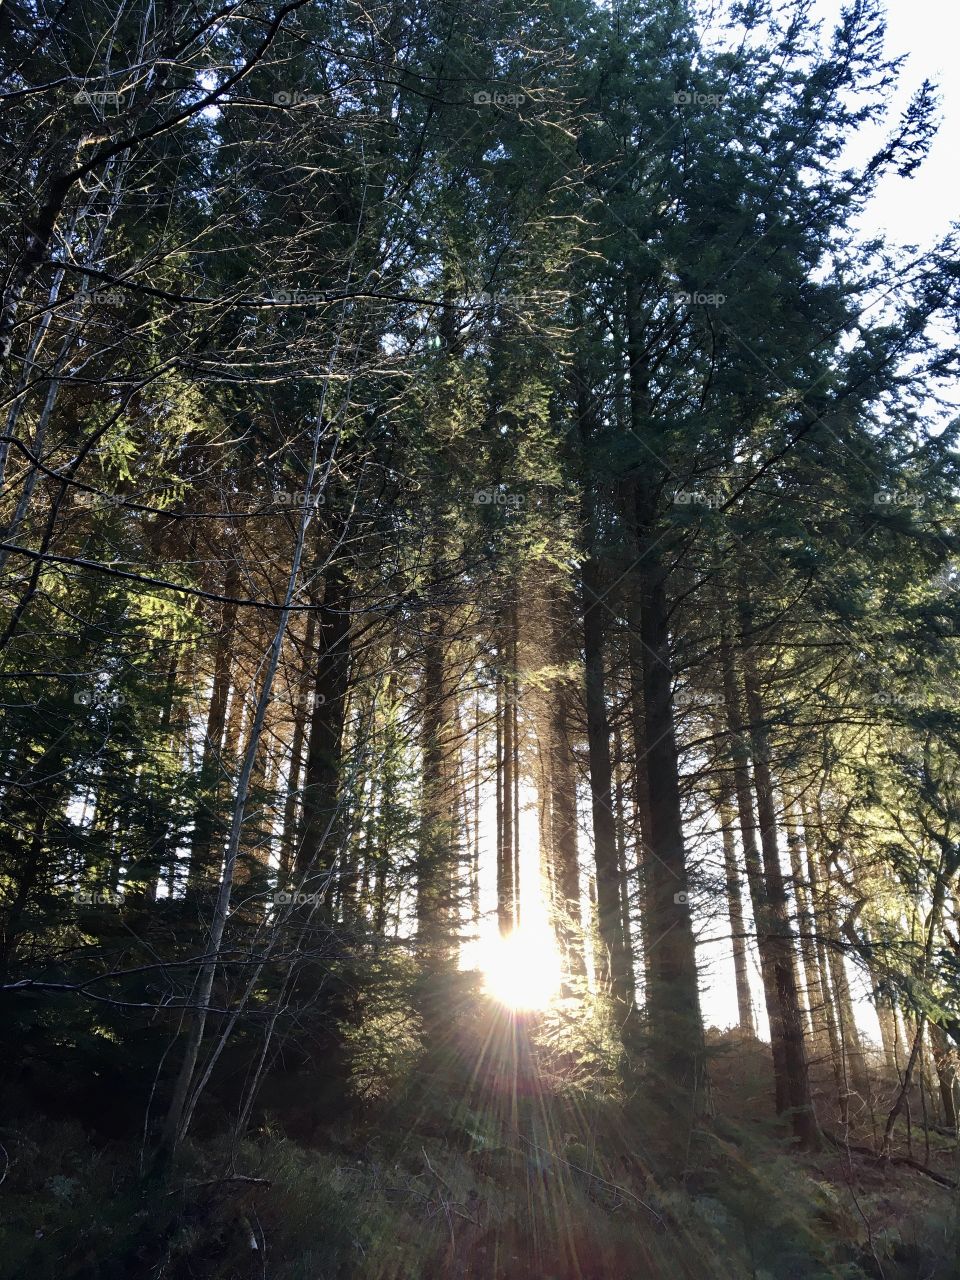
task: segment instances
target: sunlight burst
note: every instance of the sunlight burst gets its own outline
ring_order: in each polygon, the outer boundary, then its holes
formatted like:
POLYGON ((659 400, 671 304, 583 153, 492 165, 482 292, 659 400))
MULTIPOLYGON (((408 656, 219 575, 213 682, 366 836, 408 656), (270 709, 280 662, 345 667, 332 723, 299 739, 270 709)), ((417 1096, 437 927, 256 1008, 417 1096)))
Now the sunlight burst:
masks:
POLYGON ((545 1010, 559 996, 561 981, 560 959, 552 932, 547 928, 522 927, 507 936, 497 935, 485 941, 482 948, 479 965, 484 975, 485 990, 491 997, 512 1010, 523 1011, 545 1010))

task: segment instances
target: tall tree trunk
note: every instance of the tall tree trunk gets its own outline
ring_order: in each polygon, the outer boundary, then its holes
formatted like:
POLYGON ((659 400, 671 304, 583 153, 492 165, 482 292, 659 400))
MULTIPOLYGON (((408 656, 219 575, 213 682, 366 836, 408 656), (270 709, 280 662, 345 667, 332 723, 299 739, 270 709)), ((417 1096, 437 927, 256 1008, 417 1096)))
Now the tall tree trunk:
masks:
POLYGON ((891 1081, 898 1078, 897 1046, 898 1038, 896 1008, 889 994, 891 987, 888 968, 882 941, 865 929, 863 933, 864 950, 871 983, 871 1000, 876 1013, 880 1030, 886 1073, 891 1081))
POLYGON ((831 1057, 842 1121, 845 1125, 849 1119, 849 1088, 844 1061, 843 1047, 829 961, 826 930, 827 910, 824 893, 823 879, 819 871, 808 808, 801 797, 801 809, 812 915, 811 925, 817 957, 817 965, 820 976, 820 994, 827 1026, 831 1057))
MULTIPOLYGON (((658 475, 646 464, 630 495, 633 505, 628 512, 636 539, 637 558, 630 583, 639 602, 643 676, 643 743, 637 759, 638 769, 646 768, 646 794, 649 799, 649 846, 645 860, 645 900, 648 922, 649 983, 646 1002, 652 1033, 652 1061, 668 1106, 671 1098, 685 1112, 703 1110, 707 1104, 705 1059, 694 936, 690 906, 680 792, 680 773, 674 721, 672 661, 670 647, 670 614, 666 590, 669 570, 662 558, 662 528, 658 511, 658 475)), ((637 284, 631 275, 627 283, 625 312, 629 369, 629 405, 632 431, 641 442, 656 434, 656 416, 651 410, 647 381, 646 336, 637 284)))
MULTIPOLYGON (((149 786, 147 804, 148 814, 146 847, 142 856, 131 862, 126 869, 125 905, 145 906, 156 900, 159 886, 164 870, 169 867, 170 824, 166 814, 158 772, 162 776, 162 769, 153 773, 149 786)), ((178 735, 173 725, 173 720, 177 689, 177 677, 180 666, 179 655, 174 647, 167 664, 158 730, 161 758, 176 751, 178 735)), ((171 873, 171 893, 174 887, 171 873)))
POLYGON ((553 821, 553 860, 556 889, 557 928, 560 945, 570 974, 576 978, 583 978, 586 973, 583 938, 578 846, 577 779, 570 737, 568 704, 571 696, 570 683, 561 679, 553 688, 552 706, 553 716, 551 743, 552 765, 551 774, 553 821))
POLYGON ((300 673, 292 691, 292 704, 293 731, 291 737, 279 864, 278 881, 282 887, 288 880, 295 862, 301 790, 300 789, 308 707, 313 666, 313 659, 316 631, 316 614, 310 611, 306 624, 300 673))
POLYGON ((801 956, 804 971, 806 1004, 810 1020, 812 1048, 816 1056, 825 1058, 830 1051, 830 1037, 823 995, 822 977, 819 970, 809 890, 810 890, 802 839, 794 802, 784 793, 784 817, 790 860, 792 880, 796 902, 801 956))
MULTIPOLYGON (((220 626, 214 651, 213 679, 204 736, 199 775, 199 796, 194 818, 188 865, 187 892, 192 895, 213 882, 219 862, 213 855, 213 842, 217 824, 217 791, 224 772, 222 759, 235 639, 236 606, 228 602, 222 605, 220 626)), ((240 582, 239 566, 236 559, 230 559, 224 585, 224 595, 235 599, 240 582)))
POLYGON ((375 879, 373 901, 372 926, 377 936, 385 933, 387 917, 387 883, 390 864, 390 844, 396 828, 396 798, 398 782, 395 692, 398 648, 393 644, 387 679, 382 700, 383 716, 382 747, 382 779, 377 829, 375 879))
POLYGON ((755 1039, 757 1034, 750 987, 746 929, 741 892, 740 873, 737 861, 734 831, 734 814, 729 795, 726 789, 719 806, 723 849, 728 911, 730 921, 738 1008, 739 1029, 743 1035, 755 1039))
POLYGON ((956 1051, 950 1045, 946 1035, 942 1028, 936 1024, 930 1022, 928 1031, 939 1087, 943 1123, 954 1130, 957 1125, 956 1088, 956 1051))
MULTIPOLYGON (((198 971, 191 997, 192 1008, 188 1024, 185 1049, 164 1123, 160 1147, 161 1158, 168 1159, 173 1156, 188 1126, 198 1099, 209 1077, 209 1069, 196 1079, 198 1061, 230 907, 237 859, 242 837, 250 784, 264 721, 271 698, 293 600, 298 585, 305 541, 310 521, 309 508, 305 507, 298 530, 283 602, 272 640, 265 656, 264 674, 253 712, 251 731, 237 777, 236 791, 218 888, 203 961, 198 971)), ((312 455, 308 471, 307 494, 313 495, 317 472, 317 460, 323 429, 322 407, 314 425, 312 455)))
POLYGON ((872 974, 874 984, 873 1001, 880 1030, 886 1070, 891 1080, 898 1078, 897 1045, 898 1037, 895 1008, 885 994, 877 986, 876 979, 872 974))
POLYGON ((627 871, 625 797, 623 746, 618 726, 614 733, 614 748, 615 818, 623 935, 627 956, 628 971, 627 976, 631 1001, 635 1003, 635 983, 633 963, 633 948, 631 922, 629 877, 627 871))
POLYGON ((503 623, 503 650, 506 665, 503 674, 501 802, 501 840, 498 852, 497 881, 498 919, 501 935, 507 935, 515 928, 517 915, 517 886, 515 878, 516 814, 515 791, 516 750, 515 746, 516 652, 514 640, 515 613, 512 603, 506 607, 503 623))
POLYGON ((634 807, 636 815, 635 857, 639 895, 640 921, 645 998, 649 997, 653 984, 651 969, 653 950, 653 937, 650 924, 653 875, 653 864, 648 773, 646 762, 646 737, 644 723, 644 657, 641 639, 640 611, 632 592, 627 601, 630 721, 631 739, 634 761, 634 807))
POLYGON ((472 803, 471 817, 472 823, 472 852, 470 874, 470 912, 473 925, 478 926, 480 919, 480 823, 481 801, 481 713, 479 689, 475 693, 474 707, 473 748, 472 803))
POLYGON ((755 920, 766 1008, 770 1025, 777 1114, 789 1113, 795 1138, 805 1147, 815 1147, 819 1140, 810 1091, 794 965, 792 939, 788 921, 785 888, 779 862, 766 751, 755 673, 751 670, 744 683, 748 683, 747 709, 752 723, 749 741, 743 722, 733 649, 725 633, 721 638, 722 678, 744 855, 755 920), (751 745, 753 750, 761 848, 758 844, 748 769, 751 745), (759 762, 760 778, 755 774, 759 762))
POLYGON ((816 800, 817 824, 814 834, 814 855, 821 887, 822 919, 821 925, 827 947, 829 970, 834 994, 838 1029, 843 1056, 847 1087, 866 1101, 869 1094, 869 1080, 861 1039, 855 1018, 852 996, 844 957, 845 949, 838 922, 838 912, 834 888, 827 862, 825 846, 825 823, 819 799, 816 800))
POLYGON ((652 984, 648 1002, 653 1032, 653 1051, 661 1079, 677 1086, 700 1106, 705 1105, 705 1065, 694 937, 689 899, 679 782, 679 762, 675 736, 668 611, 663 574, 652 541, 643 544, 638 572, 641 585, 641 638, 644 650, 644 729, 651 830, 649 868, 652 873, 652 892, 646 891, 650 914, 652 984))
MULTIPOLYGON (((614 819, 610 730, 606 706, 604 648, 605 629, 602 574, 597 556, 591 494, 588 480, 584 487, 584 521, 588 542, 582 573, 582 605, 585 671, 585 695, 597 901, 598 969, 601 982, 610 992, 618 1025, 626 1029, 632 1006, 627 951, 623 934, 619 863, 614 819)), ((591 432, 586 420, 585 389, 579 383, 582 437, 585 446, 591 432)))
POLYGON ((265 715, 250 782, 250 812, 245 826, 235 880, 236 885, 243 885, 245 890, 245 910, 264 911, 272 848, 274 816, 271 798, 276 769, 276 753, 273 739, 277 713, 277 702, 272 700, 265 715))
POLYGON ((317 620, 318 648, 314 681, 313 708, 305 768, 302 804, 302 829, 295 864, 296 875, 310 877, 310 884, 303 887, 305 892, 318 892, 330 901, 335 888, 332 873, 337 860, 340 830, 337 817, 340 788, 343 727, 349 677, 350 655, 349 636, 351 587, 341 567, 335 564, 327 570, 323 603, 317 620))
POLYGON ((511 631, 512 653, 512 668, 515 673, 512 707, 512 717, 513 721, 512 736, 513 759, 512 764, 513 798, 513 844, 512 875, 514 918, 514 927, 519 929, 523 907, 521 886, 520 837, 520 741, 519 711, 520 693, 518 651, 518 635, 519 625, 516 605, 514 602, 511 631))
POLYGON ((798 990, 794 937, 789 918, 786 888, 779 854, 768 736, 753 645, 750 636, 752 621, 746 602, 742 600, 740 611, 744 686, 757 801, 757 812, 764 873, 765 909, 764 928, 767 932, 775 972, 782 1033, 788 1105, 791 1110, 794 1134, 803 1148, 818 1147, 820 1139, 811 1096, 803 1030, 803 1019, 798 990))
POLYGON ((501 936, 510 932, 512 912, 508 911, 506 874, 504 853, 506 836, 505 825, 504 728, 505 724, 504 697, 505 678, 502 670, 504 651, 502 632, 498 649, 498 668, 495 679, 496 704, 495 711, 496 797, 496 880, 498 925, 501 936))
POLYGON ((442 608, 436 605, 430 609, 424 646, 423 692, 422 831, 418 860, 417 901, 418 938, 422 959, 428 972, 437 972, 452 963, 454 952, 454 904, 450 896, 456 862, 455 825, 455 800, 451 742, 454 725, 454 707, 450 689, 446 653, 446 619, 442 608))

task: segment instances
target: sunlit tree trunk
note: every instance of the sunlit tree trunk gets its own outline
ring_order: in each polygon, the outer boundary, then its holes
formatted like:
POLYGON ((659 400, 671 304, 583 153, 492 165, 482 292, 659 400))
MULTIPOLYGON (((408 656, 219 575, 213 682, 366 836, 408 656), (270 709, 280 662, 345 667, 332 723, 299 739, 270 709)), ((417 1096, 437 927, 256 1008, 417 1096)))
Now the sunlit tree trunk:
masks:
POLYGON ((398 651, 393 645, 389 672, 384 687, 381 716, 381 747, 382 775, 377 828, 372 917, 373 930, 379 935, 386 931, 388 880, 391 863, 391 844, 397 824, 398 750, 396 723, 396 672, 398 651))
POLYGON ((470 817, 472 824, 472 850, 470 874, 470 914, 473 925, 478 926, 480 919, 480 824, 481 802, 481 710, 479 690, 476 690, 474 702, 472 797, 472 807, 470 817))
POLYGON ((509 934, 516 926, 518 886, 515 877, 516 855, 516 744, 515 740, 517 683, 514 606, 510 603, 505 610, 502 627, 502 651, 504 655, 502 714, 501 816, 497 871, 498 922, 501 934, 509 934))
POLYGON ((947 1127, 955 1129, 957 1125, 956 1086, 956 1067, 957 1057, 956 1050, 952 1048, 943 1029, 932 1022, 927 1029, 938 1082, 943 1122, 947 1127))
POLYGON ((633 968, 633 952, 630 905, 630 889, 627 868, 626 845, 626 825, 623 747, 619 726, 614 730, 614 787, 616 836, 623 937, 626 951, 627 979, 631 1001, 635 1001, 635 982, 633 968))
POLYGON ((842 1052, 847 1087, 866 1101, 869 1093, 869 1079, 859 1029, 856 1022, 851 990, 844 955, 845 949, 839 926, 837 892, 830 873, 825 850, 825 821, 818 797, 815 802, 817 821, 813 834, 814 844, 813 853, 821 888, 821 927, 826 944, 830 978, 835 1002, 837 1025, 842 1052))
POLYGON ((807 869, 812 915, 812 928, 820 977, 820 990, 830 1046, 831 1059, 842 1120, 846 1123, 849 1117, 849 1100, 850 1092, 844 1058, 844 1051, 828 953, 828 905, 814 842, 814 833, 807 804, 801 796, 801 808, 804 845, 807 857, 807 869))
POLYGON ((649 784, 646 762, 646 738, 644 724, 644 659, 641 632, 640 611, 632 592, 627 601, 628 627, 629 699, 631 744, 634 762, 634 808, 636 816, 635 854, 639 907, 645 999, 652 988, 651 965, 653 953, 653 940, 650 923, 651 907, 649 897, 653 881, 649 784))
POLYGON ((745 863, 753 908, 765 1001, 770 1027, 777 1114, 790 1113, 794 1136, 805 1146, 816 1146, 818 1139, 811 1099, 800 1009, 797 996, 791 932, 787 918, 785 889, 780 870, 768 773, 757 790, 763 858, 758 844, 749 773, 750 750, 753 746, 755 767, 766 747, 760 734, 760 718, 754 675, 749 676, 751 696, 747 704, 754 730, 749 738, 742 717, 735 658, 727 635, 721 638, 721 664, 725 705, 733 759, 733 773, 745 863))
POLYGON ((726 793, 719 805, 728 911, 730 922, 737 996, 739 1029, 746 1036, 756 1039, 756 1028, 750 987, 746 929, 741 892, 740 873, 737 858, 734 831, 734 814, 729 797, 726 793))
POLYGON ((822 993, 822 982, 818 964, 815 940, 813 934, 813 922, 803 844, 794 804, 784 792, 784 818, 797 911, 800 951, 805 981, 804 991, 811 1030, 811 1043, 816 1057, 825 1057, 830 1051, 829 1031, 822 993))
POLYGON ((316 614, 311 611, 308 615, 303 641, 303 651, 299 676, 292 689, 292 719, 293 723, 286 780, 286 796, 283 813, 278 880, 282 886, 287 883, 296 859, 296 847, 299 822, 302 771, 307 718, 313 670, 313 659, 316 630, 316 614))
POLYGON ((575 977, 585 977, 586 970, 584 953, 578 844, 577 781, 575 762, 570 740, 569 705, 572 693, 569 682, 564 679, 557 682, 552 689, 551 777, 553 822, 553 861, 556 889, 558 938, 570 973, 575 977))
MULTIPOLYGON (((216 872, 215 859, 212 848, 218 820, 216 799, 223 774, 223 753, 227 711, 234 660, 236 606, 228 602, 222 606, 220 625, 214 650, 213 665, 213 679, 206 721, 199 774, 199 800, 195 811, 187 874, 187 894, 196 893, 211 882, 216 872)), ((240 582, 239 566, 234 558, 228 564, 223 593, 230 599, 236 598, 240 582)))

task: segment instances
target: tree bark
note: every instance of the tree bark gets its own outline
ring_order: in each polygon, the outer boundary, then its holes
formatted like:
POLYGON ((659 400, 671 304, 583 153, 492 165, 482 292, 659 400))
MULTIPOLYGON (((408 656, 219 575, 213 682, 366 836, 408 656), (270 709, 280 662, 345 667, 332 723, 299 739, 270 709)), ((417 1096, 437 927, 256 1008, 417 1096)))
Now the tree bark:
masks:
MULTIPOLYGON (((199 772, 199 796, 194 818, 188 865, 187 895, 195 894, 214 881, 218 860, 213 857, 212 847, 217 824, 217 797, 218 784, 224 773, 222 756, 232 669, 236 619, 236 606, 227 602, 222 606, 220 627, 214 651, 213 678, 199 772)), ((224 586, 224 595, 235 598, 240 582, 239 567, 235 559, 230 560, 224 586)))
POLYGON ((816 1057, 825 1057, 830 1051, 830 1039, 823 993, 823 985, 818 963, 809 891, 810 887, 806 870, 802 838, 793 802, 784 794, 784 818, 797 911, 800 951, 805 980, 804 992, 810 1022, 812 1046, 816 1057))
POLYGON ((451 738, 455 719, 446 660, 446 620, 442 607, 434 605, 429 612, 424 649, 423 692, 422 830, 419 853, 417 892, 418 939, 422 960, 428 972, 436 972, 452 963, 454 952, 454 905, 451 894, 456 857, 454 821, 456 808, 451 763, 451 738))
POLYGON ((930 1022, 928 1031, 939 1087, 943 1122, 947 1127, 955 1129, 957 1125, 956 1090, 956 1051, 952 1049, 942 1028, 936 1024, 930 1022))
MULTIPOLYGON (((605 634, 602 574, 597 554, 592 495, 588 481, 584 486, 583 511, 587 542, 585 559, 582 570, 582 605, 584 652, 585 697, 595 865, 596 869, 598 972, 601 984, 610 991, 618 1026, 626 1028, 632 1006, 626 945, 623 937, 620 874, 613 807, 613 787, 610 737, 605 688, 605 634)), ((586 390, 578 381, 578 402, 581 436, 585 449, 591 433, 586 406, 586 390)))
POLYGON ((619 727, 614 732, 615 763, 614 770, 615 819, 623 936, 626 950, 627 974, 631 1002, 635 1002, 635 986, 631 921, 629 880, 627 871, 625 798, 623 747, 619 727))
POLYGON ((341 567, 332 564, 327 571, 322 608, 317 623, 318 641, 313 696, 313 707, 305 769, 302 805, 302 832, 296 853, 295 870, 298 877, 310 877, 310 884, 304 881, 303 892, 319 892, 327 901, 332 900, 335 886, 332 873, 337 861, 339 836, 337 809, 340 789, 343 724, 349 677, 350 653, 349 640, 351 588, 341 567))
POLYGON ((284 886, 288 880, 295 862, 301 793, 300 789, 313 656, 316 632, 316 615, 311 612, 308 616, 303 642, 303 655, 299 677, 293 689, 293 704, 292 708, 293 726, 287 775, 287 792, 284 808, 278 877, 278 882, 284 886))
MULTIPOLYGON (((696 948, 689 899, 673 703, 673 675, 670 645, 670 616, 666 590, 668 569, 662 561, 662 523, 658 512, 657 475, 647 467, 632 487, 630 516, 636 538, 637 559, 630 577, 639 605, 643 676, 643 744, 638 756, 638 769, 646 769, 646 793, 649 798, 649 831, 644 890, 648 921, 649 984, 646 1001, 652 1033, 652 1061, 666 1106, 678 1106, 686 1117, 707 1107, 706 1070, 696 959, 696 948)), ((625 313, 629 367, 629 405, 632 430, 640 441, 655 435, 646 379, 645 335, 636 283, 628 277, 625 313)))
POLYGON ((794 1135, 803 1147, 817 1147, 819 1139, 810 1093, 801 1017, 796 988, 791 935, 787 918, 785 890, 777 852, 768 774, 762 776, 766 787, 759 783, 756 791, 760 813, 761 850, 758 846, 749 775, 750 746, 756 762, 764 760, 765 745, 762 734, 755 677, 751 672, 748 710, 753 724, 749 739, 743 722, 733 649, 725 633, 720 646, 724 696, 733 758, 734 781, 745 862, 752 901, 766 1007, 769 1021, 774 1072, 776 1113, 789 1114, 794 1135))
POLYGON ((515 615, 512 602, 505 611, 503 623, 502 649, 506 660, 506 668, 503 674, 501 797, 500 846, 498 852, 497 883, 498 921, 501 934, 506 935, 513 931, 517 922, 517 886, 515 878, 516 844, 515 819, 516 814, 515 793, 516 788, 515 775, 516 758, 515 741, 516 718, 515 713, 516 685, 515 615))
MULTIPOLYGON (((866 1101, 869 1093, 869 1079, 859 1031, 856 1023, 850 987, 844 956, 845 950, 838 922, 833 885, 824 850, 824 837, 825 825, 819 799, 816 800, 817 825, 813 833, 813 859, 816 864, 821 892, 821 927, 826 945, 827 958, 835 1003, 837 1027, 843 1060, 847 1088, 866 1101)), ((807 828, 808 840, 811 833, 807 828)))
POLYGON ((583 936, 578 846, 577 783, 575 763, 570 742, 569 715, 570 685, 562 680, 554 687, 552 700, 553 720, 551 745, 552 763, 551 776, 553 820, 553 857, 557 902, 556 906, 558 939, 570 973, 574 978, 583 978, 586 973, 583 936))
POLYGON ((743 1035, 755 1039, 757 1034, 749 978, 747 939, 734 834, 734 815, 729 796, 726 792, 720 802, 719 811, 724 857, 728 912, 730 921, 737 996, 739 1029, 743 1035))
POLYGON ((653 937, 651 927, 653 865, 649 786, 646 762, 646 737, 644 723, 644 655, 641 640, 640 611, 632 594, 628 600, 628 651, 630 694, 630 725, 634 764, 634 805, 637 819, 636 826, 635 854, 640 910, 640 927, 645 998, 648 998, 653 986, 651 967, 653 951, 653 937))

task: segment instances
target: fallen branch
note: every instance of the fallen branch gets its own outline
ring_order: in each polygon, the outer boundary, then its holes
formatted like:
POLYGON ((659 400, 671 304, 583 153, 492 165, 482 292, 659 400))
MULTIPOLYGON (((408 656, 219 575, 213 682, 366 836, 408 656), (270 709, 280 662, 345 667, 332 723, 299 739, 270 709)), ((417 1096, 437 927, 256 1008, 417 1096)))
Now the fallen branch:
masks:
POLYGON ((843 1140, 824 1128, 823 1134, 837 1149, 871 1157, 877 1164, 888 1163, 908 1167, 920 1172, 944 1188, 954 1190, 960 1189, 960 1184, 955 1181, 908 1156, 887 1155, 879 1154, 871 1148, 861 1145, 853 1144, 843 1140))
POLYGON ((231 1183, 237 1183, 245 1185, 257 1185, 272 1186, 272 1180, 244 1175, 233 1175, 225 1177, 209 1179, 201 1182, 187 1183, 166 1193, 170 1195, 176 1194, 181 1191, 194 1190, 231 1183))

